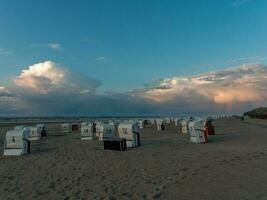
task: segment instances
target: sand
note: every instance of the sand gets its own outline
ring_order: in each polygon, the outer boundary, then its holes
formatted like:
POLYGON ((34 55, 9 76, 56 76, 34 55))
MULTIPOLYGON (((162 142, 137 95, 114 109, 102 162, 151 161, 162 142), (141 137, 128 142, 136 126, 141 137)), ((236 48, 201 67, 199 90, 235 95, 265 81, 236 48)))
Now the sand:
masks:
MULTIPOLYGON (((141 130, 141 147, 122 152, 103 150, 103 143, 99 141, 81 141, 79 133, 60 134, 60 124, 52 123, 48 125, 48 137, 40 141, 34 141, 31 146, 31 154, 18 157, 6 157, 0 156, 0 199, 18 199, 23 200, 36 199, 108 199, 112 200, 131 199, 191 199, 196 200, 237 199, 267 199, 267 121, 261 120, 252 120, 244 121, 225 119, 215 121, 216 136, 209 136, 210 143, 204 144, 194 144, 189 142, 188 134, 178 134, 178 129, 174 126, 168 126, 166 131, 157 132, 155 127, 146 128, 141 130)), ((2 152, 4 134, 8 129, 12 129, 12 125, 0 126, 0 148, 2 152)))

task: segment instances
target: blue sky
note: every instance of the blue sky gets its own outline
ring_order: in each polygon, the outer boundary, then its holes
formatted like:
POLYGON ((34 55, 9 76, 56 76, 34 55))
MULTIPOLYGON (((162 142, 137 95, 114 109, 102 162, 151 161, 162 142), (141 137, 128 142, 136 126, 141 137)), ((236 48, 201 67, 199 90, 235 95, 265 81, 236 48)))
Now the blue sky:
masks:
POLYGON ((31 65, 49 60, 59 63, 75 73, 86 75, 102 82, 97 91, 122 92, 139 88, 146 84, 151 84, 160 79, 172 77, 197 75, 211 71, 217 71, 247 63, 265 64, 267 53, 267 0, 227 0, 223 1, 205 0, 166 1, 146 0, 97 0, 93 1, 83 0, 57 0, 29 0, 25 1, 13 0, 0 0, 0 85, 10 85, 11 80, 31 65))
POLYGON ((267 1, 261 0, 245 1, 239 5, 233 5, 235 1, 124 1, 84 1, 40 1, 29 1, 0 0, 0 47, 12 51, 13 55, 0 58, 1 76, 12 75, 28 65, 45 60, 53 60, 61 63, 76 71, 87 74, 104 81, 103 87, 112 90, 125 90, 138 87, 145 83, 164 77, 195 74, 226 67, 228 60, 241 57, 262 56, 267 56, 267 42, 266 38, 267 28, 267 1), (32 47, 29 45, 38 44, 43 45, 49 43, 58 43, 62 46, 62 50, 54 50, 47 48, 32 47), (99 57, 104 57, 108 59, 102 62, 95 60, 99 57))

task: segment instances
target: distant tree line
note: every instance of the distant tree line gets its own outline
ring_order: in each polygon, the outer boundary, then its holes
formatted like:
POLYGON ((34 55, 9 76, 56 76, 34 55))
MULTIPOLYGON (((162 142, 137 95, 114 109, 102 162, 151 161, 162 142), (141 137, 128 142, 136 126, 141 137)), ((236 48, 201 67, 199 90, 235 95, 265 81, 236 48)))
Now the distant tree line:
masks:
POLYGON ((267 119, 267 107, 259 107, 261 108, 257 108, 252 110, 245 113, 243 114, 249 116, 250 118, 254 118, 267 119))

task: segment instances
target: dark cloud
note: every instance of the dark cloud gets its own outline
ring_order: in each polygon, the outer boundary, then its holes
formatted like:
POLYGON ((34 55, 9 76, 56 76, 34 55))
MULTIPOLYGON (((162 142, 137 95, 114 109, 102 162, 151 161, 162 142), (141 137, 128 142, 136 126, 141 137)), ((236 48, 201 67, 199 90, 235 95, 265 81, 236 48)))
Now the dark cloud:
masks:
POLYGON ((50 61, 33 65, 22 71, 20 75, 14 79, 14 84, 6 88, 0 86, 0 109, 1 115, 17 115, 24 116, 55 115, 114 116, 153 115, 172 115, 221 113, 242 112, 255 106, 265 105, 267 98, 267 68, 261 65, 249 64, 238 67, 215 72, 211 72, 201 75, 186 77, 176 77, 163 79, 144 88, 123 93, 108 92, 99 94, 96 89, 101 86, 101 82, 84 75, 77 74, 58 64, 50 61))

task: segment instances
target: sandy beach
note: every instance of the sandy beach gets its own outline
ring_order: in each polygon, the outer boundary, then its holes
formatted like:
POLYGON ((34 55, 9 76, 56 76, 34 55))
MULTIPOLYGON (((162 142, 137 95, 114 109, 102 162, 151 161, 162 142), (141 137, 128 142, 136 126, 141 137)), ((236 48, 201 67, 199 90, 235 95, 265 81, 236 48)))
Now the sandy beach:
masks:
POLYGON ((13 125, 0 125, 0 181, 0 200, 17 199, 23 200, 36 199, 60 199, 64 200, 79 199, 107 199, 111 200, 132 199, 192 199, 196 200, 235 199, 253 199, 262 200, 267 198, 267 192, 266 188, 267 182, 267 121, 261 120, 243 120, 221 119, 214 122, 216 135, 209 137, 209 144, 194 144, 190 142, 188 134, 180 134, 177 127, 173 125, 167 126, 167 131, 157 132, 155 127, 151 126, 140 130, 141 140, 141 146, 124 152, 112 151, 103 149, 103 143, 99 141, 81 141, 79 133, 60 134, 60 123, 47 123, 47 130, 48 136, 40 141, 31 142, 31 154, 18 157, 3 157, 3 139, 6 131, 13 128, 13 125))

